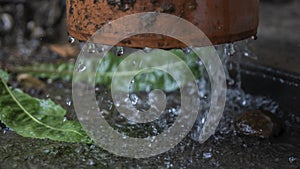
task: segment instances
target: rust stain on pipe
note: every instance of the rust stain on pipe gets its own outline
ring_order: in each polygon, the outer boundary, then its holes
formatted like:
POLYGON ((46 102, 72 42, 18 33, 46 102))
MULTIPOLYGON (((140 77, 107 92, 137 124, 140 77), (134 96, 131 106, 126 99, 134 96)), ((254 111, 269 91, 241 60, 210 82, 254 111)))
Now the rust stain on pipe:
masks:
MULTIPOLYGON (((122 0, 67 0, 67 17, 68 31, 70 35, 80 40, 85 41, 89 39, 96 31, 109 22, 124 16, 136 13, 145 12, 154 12, 169 13, 188 20, 202 30, 208 37, 213 44, 218 44, 232 42, 255 36, 257 32, 259 9, 259 0, 122 0)), ((120 42, 118 45, 123 46, 141 48, 147 47, 156 48, 181 48, 186 46, 179 41, 165 36, 150 34, 133 36, 120 42)), ((108 34, 106 40, 105 44, 112 45, 109 39, 114 35, 108 34)))

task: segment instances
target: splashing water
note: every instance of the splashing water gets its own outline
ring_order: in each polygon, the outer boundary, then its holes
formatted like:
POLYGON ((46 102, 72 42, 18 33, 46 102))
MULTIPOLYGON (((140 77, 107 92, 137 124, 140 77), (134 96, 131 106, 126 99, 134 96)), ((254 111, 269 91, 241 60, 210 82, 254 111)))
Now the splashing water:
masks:
MULTIPOLYGON (((227 96, 227 104, 225 108, 224 117, 216 131, 223 134, 234 134, 233 123, 233 119, 239 114, 246 110, 262 108, 275 112, 277 111, 278 105, 268 98, 252 96, 244 92, 241 87, 241 75, 240 60, 244 53, 249 50, 247 46, 242 45, 248 43, 240 42, 236 44, 227 44, 215 46, 224 65, 225 65, 226 71, 228 89, 227 96)), ((138 124, 123 117, 117 110, 121 103, 113 103, 109 89, 101 86, 96 89, 102 88, 102 90, 96 92, 98 96, 99 104, 100 109, 105 109, 111 111, 106 117, 106 119, 110 125, 114 127, 118 131, 128 136, 144 138, 159 134, 173 124, 180 113, 180 95, 179 91, 172 92, 166 94, 167 102, 166 108, 158 120, 152 122, 147 124, 138 124)), ((209 78, 205 68, 201 60, 198 60, 199 70, 202 76, 197 80, 198 88, 199 88, 198 95, 199 95, 201 108, 199 112, 198 118, 190 135, 191 138, 197 141, 197 139, 206 121, 206 117, 210 106, 210 100, 211 98, 209 78)), ((129 99, 132 105, 136 107, 139 111, 143 111, 149 109, 149 100, 148 96, 152 89, 152 85, 145 87, 145 91, 136 93, 134 92, 129 95, 129 98, 123 98, 127 100, 129 99)), ((137 51, 129 48, 121 47, 112 48, 118 56, 126 57, 132 51, 137 51)), ((192 48, 185 48, 181 50, 188 58, 192 48)), ((133 78, 129 87, 131 91, 134 85, 135 87, 135 80, 133 78)), ((143 52, 150 53, 153 49, 144 47, 143 52)), ((97 50, 103 51, 103 47, 97 46, 97 50)), ((133 66, 138 63, 134 60, 132 64, 133 66)))
MULTIPOLYGON (((201 60, 198 60, 199 70, 202 76, 197 81, 201 108, 199 112, 198 118, 193 128, 188 137, 187 137, 173 149, 161 156, 151 158, 143 163, 133 163, 129 160, 121 160, 117 158, 107 157, 105 164, 115 166, 120 165, 120 161, 134 167, 146 165, 158 165, 162 168, 180 167, 180 161, 187 166, 192 166, 200 161, 210 161, 210 166, 218 167, 223 156, 218 147, 224 140, 233 137, 233 145, 237 144, 243 147, 247 147, 249 143, 245 143, 238 137, 234 127, 234 119, 244 111, 254 109, 264 109, 276 113, 279 111, 279 105, 275 102, 268 98, 263 96, 255 96, 245 93, 242 89, 240 60, 244 56, 246 51, 251 56, 252 54, 247 46, 245 42, 238 42, 233 44, 227 44, 215 46, 226 69, 227 83, 228 87, 227 96, 227 101, 224 113, 215 134, 208 140, 204 147, 197 143, 197 139, 206 121, 206 117, 209 109, 211 96, 209 78, 201 60), (183 154, 182 158, 176 156, 178 154, 183 154), (177 163, 173 160, 175 155, 177 163), (160 160, 159 164, 155 163, 160 160)), ((112 100, 110 90, 107 86, 100 85, 96 87, 97 100, 99 108, 108 110, 108 114, 103 114, 107 122, 117 131, 121 134, 124 141, 130 137, 141 138, 146 138, 150 140, 155 140, 155 137, 174 124, 180 112, 180 91, 166 92, 167 103, 166 108, 159 119, 146 124, 136 123, 125 118, 118 112, 117 108, 121 104, 112 100)), ((149 109, 149 100, 148 95, 154 89, 151 85, 141 92, 131 92, 127 100, 140 111, 149 109)), ((130 49, 123 47, 112 48, 114 53, 121 57, 125 57, 130 53, 130 49)), ((96 45, 96 51, 103 52, 108 46, 96 45)), ((130 84, 130 91, 133 91, 136 81, 133 79, 130 84)), ((186 48, 183 51, 187 58, 192 49, 186 48)), ((154 49, 148 48, 141 49, 146 53, 150 53, 154 49)), ((132 66, 139 65, 138 61, 133 60, 132 66)), ((294 163, 294 158, 287 158, 289 162, 294 163)))

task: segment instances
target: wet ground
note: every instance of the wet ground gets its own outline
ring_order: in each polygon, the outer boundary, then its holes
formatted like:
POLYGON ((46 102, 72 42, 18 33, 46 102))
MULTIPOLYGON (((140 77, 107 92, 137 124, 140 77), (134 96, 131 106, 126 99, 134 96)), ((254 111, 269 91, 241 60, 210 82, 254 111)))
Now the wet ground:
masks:
MULTIPOLYGON (((180 144, 168 152, 158 156, 147 159, 132 159, 117 157, 94 145, 90 145, 75 143, 67 143, 27 138, 22 137, 16 134, 12 131, 2 130, 0 136, 0 150, 1 168, 110 168, 299 168, 300 142, 300 119, 298 101, 300 96, 298 87, 260 76, 254 72, 248 71, 243 74, 244 87, 248 93, 253 93, 246 95, 246 104, 241 105, 237 98, 236 90, 229 90, 226 109, 217 131, 209 140, 202 144, 192 140, 190 136, 186 137, 180 144), (271 111, 284 122, 284 132, 276 137, 267 138, 251 137, 238 134, 234 128, 235 118, 245 110, 257 109, 260 108, 271 111), (254 82, 260 82, 259 86, 246 82, 254 82)), ((38 94, 32 94, 45 99, 49 97, 69 110, 69 118, 75 118, 73 109, 68 100, 71 98, 70 84, 67 82, 63 83, 58 81, 48 85, 48 89, 46 93, 38 94)), ((290 81, 299 82, 299 79, 289 79, 290 81)))
MULTIPOLYGON (((237 90, 229 90, 225 112, 217 131, 212 137, 203 144, 198 143, 188 136, 178 145, 168 152, 148 159, 132 159, 117 157, 96 146, 76 143, 67 143, 27 138, 22 137, 7 129, 0 129, 0 168, 6 169, 13 168, 137 168, 295 168, 299 168, 300 164, 300 108, 299 103, 300 95, 299 54, 299 33, 296 28, 298 23, 293 18, 300 18, 295 6, 300 4, 294 0, 293 4, 275 4, 263 3, 261 7, 262 25, 259 31, 259 39, 253 43, 254 53, 258 55, 258 62, 263 63, 263 65, 257 65, 257 61, 250 59, 250 63, 246 61, 242 63, 242 86, 247 94, 243 103, 238 99, 237 90), (264 138, 244 136, 237 133, 234 127, 235 120, 243 111, 258 108, 269 110, 282 120, 284 131, 277 137, 264 138), (279 26, 279 19, 289 18, 284 28, 279 26), (286 14, 281 14, 277 11, 283 9, 287 10, 286 14), (273 19, 268 19, 273 12, 273 19), (267 65, 278 69, 262 66, 267 65), (272 29, 268 28, 273 24, 272 29), (285 32, 286 28, 290 31, 285 32)), ((30 39, 22 51, 17 50, 19 46, 2 47, 0 55, 1 68, 19 65, 31 65, 33 61, 38 63, 75 60, 71 58, 63 58, 52 52, 39 40, 30 39)), ((47 82, 47 91, 25 90, 32 95, 41 98, 51 98, 69 111, 68 117, 76 119, 71 101, 71 82, 59 81, 47 82)), ((11 84, 16 87, 20 87, 14 78, 11 84)), ((46 31, 51 34, 50 30, 46 31)))

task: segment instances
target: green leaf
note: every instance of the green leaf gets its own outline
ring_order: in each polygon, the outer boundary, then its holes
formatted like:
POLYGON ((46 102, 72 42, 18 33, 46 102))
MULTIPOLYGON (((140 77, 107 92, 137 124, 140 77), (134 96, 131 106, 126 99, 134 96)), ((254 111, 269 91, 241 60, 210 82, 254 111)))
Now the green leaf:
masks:
POLYGON ((52 140, 70 142, 78 142, 91 143, 91 140, 86 134, 83 130, 79 122, 75 121, 65 120, 66 110, 49 99, 47 100, 41 100, 32 97, 24 93, 18 89, 10 89, 6 83, 5 76, 1 70, 0 72, 0 120, 6 125, 12 129, 17 133, 25 137, 38 138, 47 138, 52 140))
POLYGON ((5 71, 1 69, 0 70, 0 76, 3 80, 4 82, 8 82, 10 77, 9 78, 9 74, 5 71))
POLYGON ((10 67, 7 69, 11 72, 18 73, 27 73, 39 78, 43 78, 54 80, 60 79, 61 80, 70 81, 72 78, 72 74, 74 67, 74 63, 59 63, 53 64, 45 63, 39 64, 41 63, 35 63, 35 64, 28 66, 24 66, 26 67, 18 66, 10 67))
MULTIPOLYGON (((169 92, 178 89, 178 86, 175 80, 168 74, 164 72, 159 70, 155 70, 144 72, 144 74, 138 74, 138 72, 132 71, 126 71, 119 73, 114 74, 119 65, 126 57, 126 54, 121 57, 115 55, 111 52, 108 52, 106 56, 101 59, 100 65, 94 63, 99 61, 91 59, 85 61, 85 66, 90 68, 88 70, 93 70, 97 69, 96 80, 95 78, 96 84, 102 84, 110 86, 111 82, 113 76, 127 76, 136 75, 134 79, 135 82, 133 88, 134 91, 143 91, 150 86, 150 90, 153 89, 160 89, 169 92)), ((18 72, 27 73, 35 76, 39 78, 46 78, 54 80, 58 79, 71 81, 74 68, 74 63, 59 63, 57 64, 36 64, 32 66, 28 67, 22 67, 10 68, 10 71, 14 72, 18 72)), ((178 49, 168 50, 177 56, 186 63, 196 78, 199 78, 201 75, 199 68, 198 62, 199 58, 196 54, 192 52, 188 55, 184 54, 182 50, 178 49)), ((176 64, 172 65, 165 65, 167 66, 177 73, 181 73, 181 69, 176 69, 176 64)), ((91 72, 86 71, 84 72, 87 76, 91 76, 91 72)), ((148 53, 150 58, 152 53, 148 53)))

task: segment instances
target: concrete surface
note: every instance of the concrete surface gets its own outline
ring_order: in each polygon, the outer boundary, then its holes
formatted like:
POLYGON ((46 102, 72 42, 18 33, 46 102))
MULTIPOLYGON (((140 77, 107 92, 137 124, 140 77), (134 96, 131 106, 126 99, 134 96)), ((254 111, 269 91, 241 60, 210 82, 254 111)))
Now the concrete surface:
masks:
POLYGON ((249 59, 247 60, 252 62, 261 64, 295 73, 300 74, 300 0, 294 0, 287 3, 276 3, 260 2, 260 23, 258 33, 258 39, 252 43, 252 51, 258 56, 258 60, 249 59))

